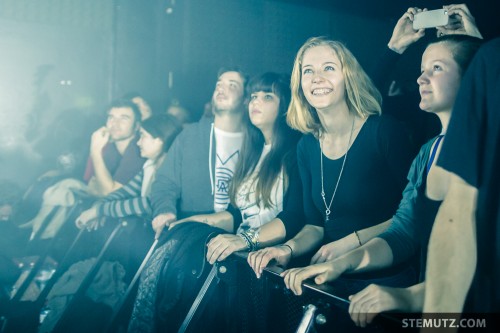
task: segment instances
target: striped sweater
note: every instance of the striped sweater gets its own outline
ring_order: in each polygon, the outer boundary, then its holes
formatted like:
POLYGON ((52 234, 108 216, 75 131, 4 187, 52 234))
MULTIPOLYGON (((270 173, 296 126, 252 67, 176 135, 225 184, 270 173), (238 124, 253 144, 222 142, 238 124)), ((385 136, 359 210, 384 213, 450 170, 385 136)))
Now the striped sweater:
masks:
POLYGON ((152 210, 149 197, 141 197, 141 191, 144 174, 144 170, 142 170, 125 185, 119 189, 111 193, 99 201, 97 207, 99 216, 105 216, 119 218, 133 215, 138 216, 152 216, 152 210))

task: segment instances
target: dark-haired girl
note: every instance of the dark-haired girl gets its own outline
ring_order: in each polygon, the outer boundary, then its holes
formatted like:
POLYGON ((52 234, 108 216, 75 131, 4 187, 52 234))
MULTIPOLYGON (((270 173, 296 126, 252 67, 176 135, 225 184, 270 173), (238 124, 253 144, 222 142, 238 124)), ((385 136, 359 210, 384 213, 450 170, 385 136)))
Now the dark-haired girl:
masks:
MULTIPOLYGON (((290 99, 289 81, 283 76, 276 73, 266 73, 251 80, 248 87, 248 111, 245 115, 246 127, 244 140, 234 175, 229 190, 231 203, 227 211, 193 216, 171 223, 165 237, 160 241, 165 243, 157 249, 143 272, 130 323, 128 328, 129 332, 177 331, 192 302, 207 271, 203 254, 209 263, 223 260, 235 251, 246 250, 255 250, 261 247, 278 244, 287 238, 293 237, 302 227, 303 219, 301 195, 302 190, 296 162, 296 145, 300 137, 300 133, 291 129, 286 122, 286 113, 290 99)), ((205 332, 209 329, 209 323, 203 322, 205 332)), ((210 308, 216 309, 217 305, 212 302, 210 308)), ((221 327, 213 330, 220 331, 221 327)))
POLYGON ((296 163, 296 147, 300 134, 289 127, 286 122, 286 113, 290 99, 290 90, 288 81, 281 75, 274 73, 266 73, 255 78, 249 83, 248 92, 249 99, 247 112, 245 118, 248 124, 239 162, 229 190, 231 205, 227 211, 211 214, 194 216, 172 223, 171 227, 189 221, 201 222, 224 229, 231 233, 218 235, 208 243, 207 259, 211 264, 223 260, 235 251, 246 250, 254 250, 282 242, 286 238, 291 238, 302 226, 303 220, 301 198, 301 186, 296 163))

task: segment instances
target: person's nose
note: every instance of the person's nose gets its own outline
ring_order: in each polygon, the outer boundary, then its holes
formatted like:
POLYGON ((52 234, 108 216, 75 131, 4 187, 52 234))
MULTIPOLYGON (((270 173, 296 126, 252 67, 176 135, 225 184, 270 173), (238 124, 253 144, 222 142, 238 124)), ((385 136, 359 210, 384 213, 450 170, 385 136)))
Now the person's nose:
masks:
POLYGON ((252 98, 251 103, 254 105, 256 105, 261 103, 262 101, 260 97, 257 97, 253 99, 252 98))
POLYGON ((313 83, 318 83, 324 81, 324 80, 323 76, 319 73, 315 73, 312 80, 313 83))
POLYGON ((417 82, 419 86, 420 86, 429 82, 429 79, 427 74, 426 71, 423 71, 419 77, 417 78, 417 82))
POLYGON ((108 119, 107 127, 110 128, 110 127, 114 127, 118 126, 119 122, 120 124, 120 119, 116 117, 111 117, 113 118, 108 119))
POLYGON ((219 84, 218 86, 217 84, 216 91, 219 93, 224 93, 226 89, 225 85, 223 84, 219 84))

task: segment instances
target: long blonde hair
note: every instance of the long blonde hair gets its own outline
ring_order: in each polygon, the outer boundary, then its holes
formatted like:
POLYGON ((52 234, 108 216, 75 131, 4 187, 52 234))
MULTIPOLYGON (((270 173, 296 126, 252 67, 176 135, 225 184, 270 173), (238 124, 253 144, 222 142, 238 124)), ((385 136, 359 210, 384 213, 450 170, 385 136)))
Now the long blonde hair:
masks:
POLYGON ((346 102, 350 112, 354 113, 363 118, 376 114, 381 114, 381 108, 382 98, 380 93, 354 56, 341 42, 328 39, 324 37, 312 37, 307 40, 298 51, 294 64, 291 77, 291 90, 292 96, 287 115, 287 122, 293 128, 305 133, 311 133, 318 137, 323 130, 322 126, 316 111, 308 102, 304 95, 301 86, 302 64, 303 57, 306 51, 311 48, 324 45, 329 46, 336 54, 342 66, 342 70, 345 80, 346 102))

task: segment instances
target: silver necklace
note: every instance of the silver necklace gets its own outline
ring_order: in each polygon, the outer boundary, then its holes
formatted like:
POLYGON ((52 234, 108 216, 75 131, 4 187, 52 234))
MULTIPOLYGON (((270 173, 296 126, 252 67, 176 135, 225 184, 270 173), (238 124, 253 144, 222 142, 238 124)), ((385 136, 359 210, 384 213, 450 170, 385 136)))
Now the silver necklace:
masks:
POLYGON ((329 204, 327 206, 325 195, 324 187, 323 164, 323 152, 321 142, 320 143, 320 155, 321 177, 321 196, 325 206, 325 222, 329 221, 329 217, 331 213, 331 208, 334 198, 336 194, 339 183, 342 176, 347 156, 349 150, 352 142, 351 142, 353 134, 355 120, 355 116, 353 119, 347 150, 344 156, 340 172, 329 204))

